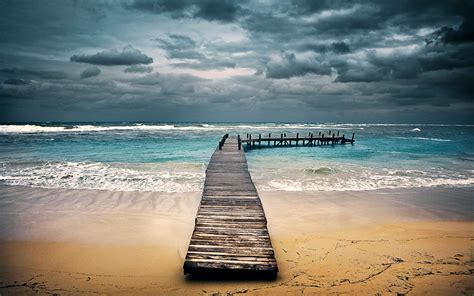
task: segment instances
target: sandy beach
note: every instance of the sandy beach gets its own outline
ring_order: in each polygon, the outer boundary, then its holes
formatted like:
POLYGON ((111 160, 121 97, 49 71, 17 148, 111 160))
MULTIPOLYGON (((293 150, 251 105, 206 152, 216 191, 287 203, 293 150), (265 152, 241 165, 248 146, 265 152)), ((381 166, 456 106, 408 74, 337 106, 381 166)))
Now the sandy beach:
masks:
POLYGON ((0 186, 0 295, 77 295, 121 295, 313 295, 323 294, 394 295, 400 294, 421 295, 472 295, 474 288, 472 240, 474 235, 472 188, 437 188, 334 192, 260 192, 268 220, 268 226, 280 271, 276 281, 240 281, 203 279, 182 276, 182 267, 200 198, 200 192, 187 193, 119 192, 87 190, 41 189, 16 186, 0 186))

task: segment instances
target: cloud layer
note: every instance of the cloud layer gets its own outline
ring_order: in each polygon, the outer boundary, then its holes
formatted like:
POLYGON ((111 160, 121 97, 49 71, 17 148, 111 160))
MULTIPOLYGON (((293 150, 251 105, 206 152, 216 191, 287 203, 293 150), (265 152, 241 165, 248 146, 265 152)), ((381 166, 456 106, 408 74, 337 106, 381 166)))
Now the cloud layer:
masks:
POLYGON ((474 5, 472 1, 353 1, 314 1, 140 0, 80 2, 72 1, 50 2, 5 1, 0 4, 0 120, 91 120, 278 121, 451 122, 474 123, 473 86, 470 80, 474 73, 474 34, 473 17, 474 5))

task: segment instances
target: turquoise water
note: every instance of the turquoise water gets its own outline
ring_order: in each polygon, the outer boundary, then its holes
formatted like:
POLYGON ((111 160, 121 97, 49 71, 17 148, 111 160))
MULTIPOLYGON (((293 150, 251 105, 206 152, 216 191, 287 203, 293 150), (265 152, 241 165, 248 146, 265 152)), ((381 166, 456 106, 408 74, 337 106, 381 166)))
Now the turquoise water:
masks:
POLYGON ((84 123, 38 124, 18 125, 0 125, 0 182, 6 184, 51 188, 94 189, 136 191, 155 191, 176 192, 199 191, 202 187, 206 165, 219 140, 224 133, 244 135, 251 132, 255 138, 259 133, 276 135, 281 133, 305 135, 310 132, 340 131, 348 136, 355 132, 356 144, 314 147, 269 148, 246 151, 251 173, 259 190, 372 190, 382 188, 426 187, 437 186, 474 186, 474 126, 426 125, 315 124, 207 124, 121 123, 84 123))

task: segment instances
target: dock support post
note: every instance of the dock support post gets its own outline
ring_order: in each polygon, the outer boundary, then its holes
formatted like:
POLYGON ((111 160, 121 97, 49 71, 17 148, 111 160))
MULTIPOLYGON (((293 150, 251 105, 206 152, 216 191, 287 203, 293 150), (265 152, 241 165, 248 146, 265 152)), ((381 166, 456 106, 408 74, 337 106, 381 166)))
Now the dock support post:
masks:
POLYGON ((259 149, 261 146, 261 134, 259 134, 259 149))
POLYGON ((238 150, 241 150, 241 144, 242 144, 240 135, 238 135, 238 150))
POLYGON ((296 136, 296 146, 298 146, 298 144, 299 138, 298 140, 299 136, 299 133, 297 133, 296 136))

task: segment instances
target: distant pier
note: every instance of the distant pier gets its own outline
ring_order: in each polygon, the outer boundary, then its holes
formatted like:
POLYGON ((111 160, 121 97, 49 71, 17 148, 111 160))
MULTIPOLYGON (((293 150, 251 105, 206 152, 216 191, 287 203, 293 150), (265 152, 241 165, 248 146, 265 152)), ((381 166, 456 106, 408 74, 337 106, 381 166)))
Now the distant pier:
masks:
POLYGON ((279 147, 302 146, 309 146, 330 145, 351 143, 352 145, 355 141, 354 139, 355 135, 353 132, 351 138, 346 138, 344 134, 340 135, 339 131, 335 132, 330 131, 326 135, 323 131, 315 135, 314 133, 310 132, 301 136, 299 132, 293 135, 288 135, 285 133, 281 133, 276 136, 270 133, 262 137, 262 133, 257 135, 247 134, 245 139, 238 135, 239 150, 245 143, 247 149, 266 147, 279 147))

